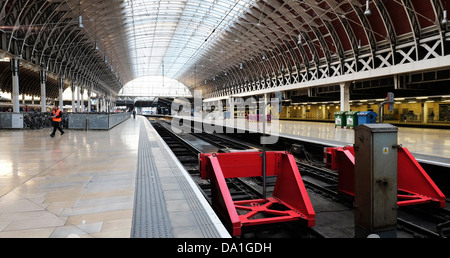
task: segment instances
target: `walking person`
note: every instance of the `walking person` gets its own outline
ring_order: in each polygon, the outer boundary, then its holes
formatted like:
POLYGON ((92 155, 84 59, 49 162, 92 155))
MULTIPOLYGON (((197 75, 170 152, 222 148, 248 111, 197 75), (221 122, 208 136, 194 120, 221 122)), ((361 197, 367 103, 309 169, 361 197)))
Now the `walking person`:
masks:
POLYGON ((56 104, 55 104, 52 110, 52 114, 51 119, 52 117, 53 130, 52 134, 49 136, 54 137, 55 135, 56 130, 59 130, 62 136, 64 133, 64 132, 60 126, 61 124, 63 112, 61 109, 60 110, 56 104))
POLYGON ((132 113, 133 115, 134 120, 136 117, 136 111, 134 109, 132 113))

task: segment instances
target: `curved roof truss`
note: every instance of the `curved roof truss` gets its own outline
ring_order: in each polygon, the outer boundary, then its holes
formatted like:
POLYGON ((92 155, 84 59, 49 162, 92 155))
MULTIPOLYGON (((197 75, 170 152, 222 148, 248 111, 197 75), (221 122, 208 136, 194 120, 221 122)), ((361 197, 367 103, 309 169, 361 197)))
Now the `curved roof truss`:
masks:
MULTIPOLYGON (((0 50, 4 54, 20 57, 25 70, 35 71, 41 69, 65 79, 67 88, 71 81, 105 94, 115 96, 126 83, 138 77, 163 75, 180 81, 191 89, 201 89, 208 97, 218 97, 279 87, 284 88, 310 86, 316 84, 331 84, 344 80, 383 74, 383 69, 425 61, 450 55, 448 22, 443 23, 444 10, 450 10, 450 1, 440 0, 277 0, 183 0, 179 1, 133 0, 5 0, 0 2, 0 50)), ((27 84, 25 93, 38 95, 39 86, 34 87, 38 80, 24 80, 27 84)), ((2 73, 8 73, 6 65, 2 73)))

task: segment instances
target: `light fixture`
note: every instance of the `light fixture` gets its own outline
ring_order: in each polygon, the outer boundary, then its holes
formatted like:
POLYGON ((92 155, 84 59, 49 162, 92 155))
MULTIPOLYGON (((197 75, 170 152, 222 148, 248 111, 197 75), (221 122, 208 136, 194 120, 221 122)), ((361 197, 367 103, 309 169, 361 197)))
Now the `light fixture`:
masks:
POLYGON ((78 28, 83 28, 84 27, 82 23, 82 17, 80 14, 78 17, 78 28))
POLYGON ((361 39, 359 39, 358 44, 358 49, 361 49, 362 48, 361 43, 361 39))
POLYGON ((368 16, 371 15, 371 11, 369 7, 369 0, 367 0, 366 3, 366 9, 364 13, 364 15, 368 16))
POLYGON ((98 41, 95 41, 95 50, 98 50, 99 49, 98 45, 98 41))
POLYGON ((243 65, 244 64, 240 63, 240 69, 243 69, 243 65))
POLYGON ((299 45, 302 44, 302 37, 301 32, 298 37, 298 43, 299 45))
POLYGON ((79 9, 78 24, 78 28, 82 28, 84 27, 82 23, 81 8, 81 0, 79 2, 79 9))
POLYGON ((448 21, 447 16, 447 12, 446 8, 443 12, 443 15, 442 24, 447 24, 448 21))
POLYGON ((448 21, 447 16, 447 1, 445 1, 444 5, 445 3, 443 14, 443 18, 441 22, 442 24, 446 25, 448 21))

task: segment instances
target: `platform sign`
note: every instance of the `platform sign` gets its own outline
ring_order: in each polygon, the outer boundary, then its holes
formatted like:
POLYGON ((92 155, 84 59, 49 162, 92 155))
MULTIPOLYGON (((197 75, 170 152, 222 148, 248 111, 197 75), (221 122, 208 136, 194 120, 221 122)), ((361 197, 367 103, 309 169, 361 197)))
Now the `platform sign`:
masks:
POLYGON ((390 92, 388 92, 387 97, 387 101, 391 101, 391 103, 388 103, 388 110, 391 112, 395 111, 394 110, 394 93, 390 92))

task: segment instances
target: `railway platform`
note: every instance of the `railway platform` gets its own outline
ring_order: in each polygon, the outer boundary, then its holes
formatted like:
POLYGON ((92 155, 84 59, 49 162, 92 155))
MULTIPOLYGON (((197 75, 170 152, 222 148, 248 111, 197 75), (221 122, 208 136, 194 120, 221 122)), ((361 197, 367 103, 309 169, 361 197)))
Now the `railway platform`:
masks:
MULTIPOLYGON (((266 123, 266 133, 269 135, 275 135, 279 137, 289 139, 317 144, 329 147, 340 147, 354 144, 354 129, 336 128, 333 123, 279 120, 266 123)), ((398 132, 398 143, 409 149, 418 162, 446 167, 450 167, 450 130, 446 129, 399 127, 398 132)), ((243 118, 235 118, 232 123, 230 119, 210 120, 204 120, 201 122, 222 126, 235 128, 244 131, 256 133, 262 133, 262 122, 250 121, 250 122, 243 118)), ((199 121, 197 118, 189 117, 184 117, 184 119, 199 121)))
POLYGON ((0 238, 124 238, 213 238, 230 237, 219 220, 179 162, 158 135, 145 117, 139 116, 135 119, 129 119, 107 131, 66 130, 65 134, 50 138, 50 129, 30 130, 0 130, 0 221, 0 238))

